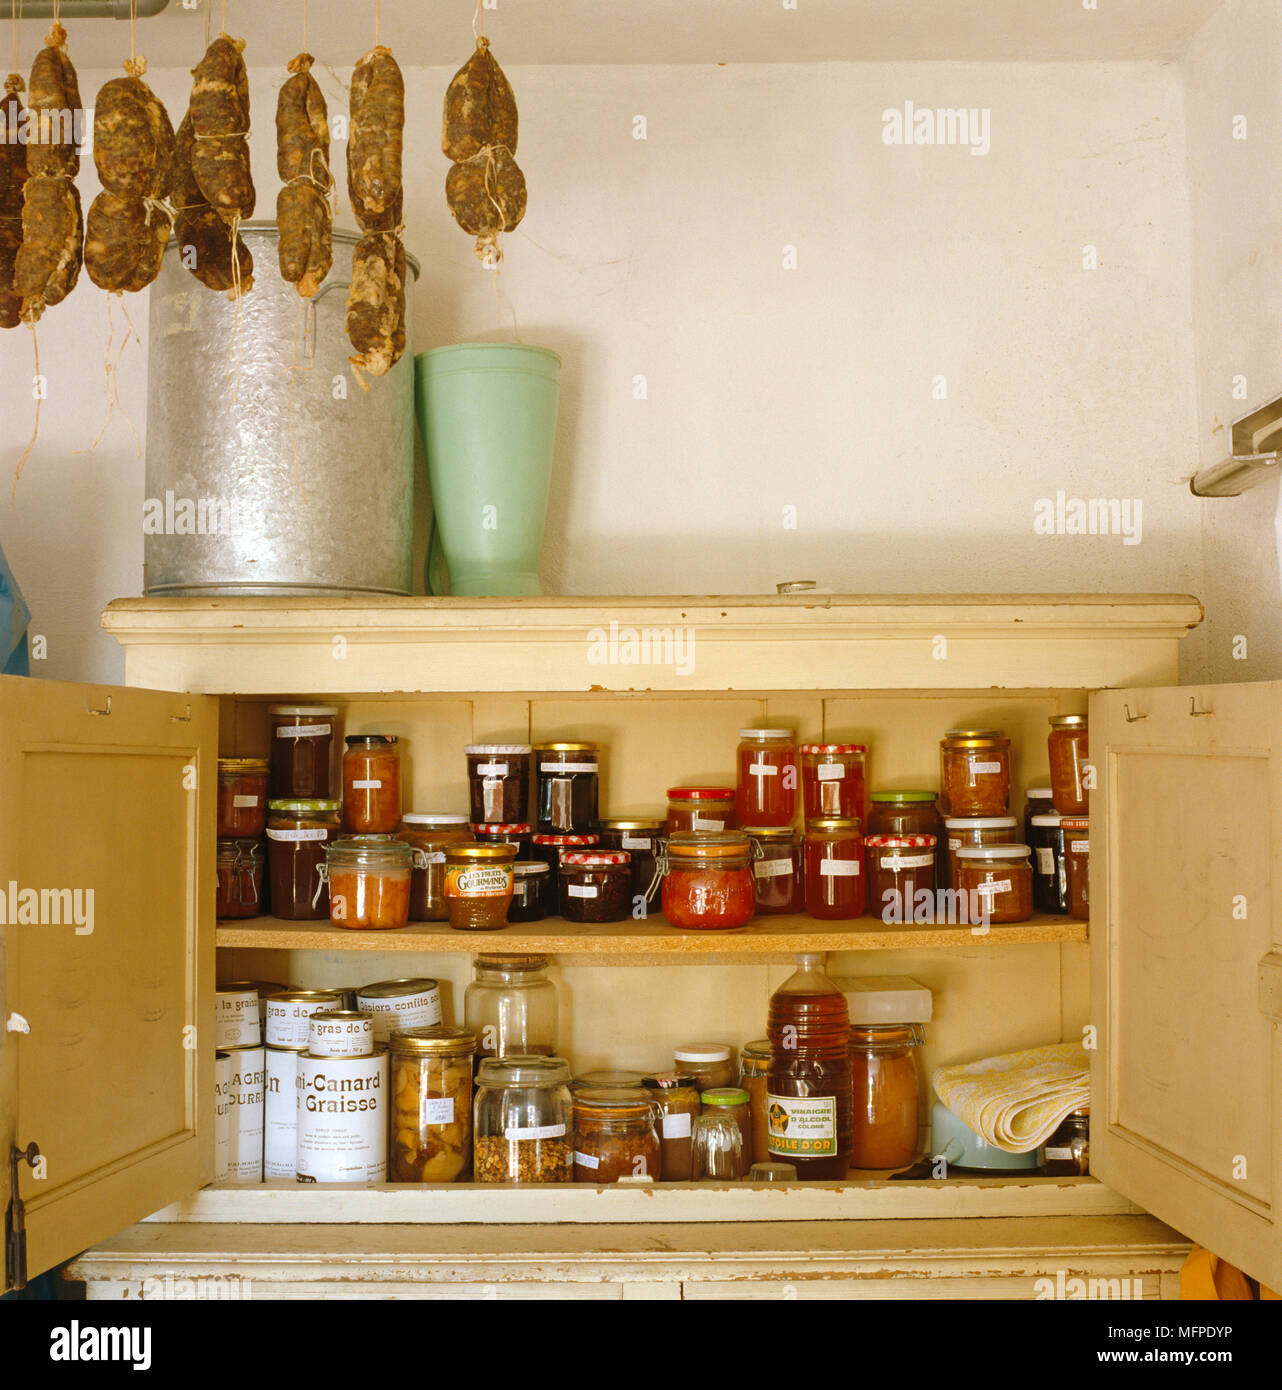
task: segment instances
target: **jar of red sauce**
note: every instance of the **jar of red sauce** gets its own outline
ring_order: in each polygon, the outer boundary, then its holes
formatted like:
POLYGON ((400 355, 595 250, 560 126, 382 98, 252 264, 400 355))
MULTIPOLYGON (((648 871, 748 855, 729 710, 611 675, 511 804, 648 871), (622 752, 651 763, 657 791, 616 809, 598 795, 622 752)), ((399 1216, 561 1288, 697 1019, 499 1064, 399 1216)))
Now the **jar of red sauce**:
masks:
POLYGON ((940 809, 945 817, 983 817, 1004 816, 1008 813, 1011 783, 1010 740, 998 729, 955 729, 948 731, 940 743, 941 775, 940 809))
POLYGON ((342 837, 329 846, 325 870, 329 887, 331 924, 338 927, 365 929, 400 928, 408 924, 412 870, 416 863, 426 864, 426 855, 401 841, 381 835, 342 837))
POLYGON ((398 737, 389 735, 362 734, 347 736, 342 768, 344 816, 345 827, 354 834, 392 834, 401 825, 401 782, 398 737))
POLYGON ((804 854, 806 911, 813 917, 825 920, 848 920, 861 916, 865 909, 864 846, 859 818, 821 818, 806 828, 804 854))
POLYGON ((680 832, 710 833, 734 829, 737 825, 735 789, 722 786, 699 786, 691 785, 668 788, 667 829, 668 836, 680 832))
POLYGON ((790 827, 762 827, 750 826, 742 828, 755 846, 752 865, 756 898, 756 911, 761 914, 798 914, 804 911, 803 837, 790 827))
POLYGON ((808 822, 821 818, 865 818, 865 768, 867 748, 864 744, 801 744, 798 749, 801 761, 804 818, 808 822))
POLYGON ((741 728, 737 756, 736 814, 739 825, 774 826, 790 826, 795 816, 796 790, 798 782, 797 755, 793 730, 789 728, 741 728))
POLYGON ((660 870, 663 874, 661 902, 663 916, 672 926, 684 929, 731 929, 743 926, 753 915, 755 903, 753 876, 750 866, 751 844, 746 834, 731 831, 703 833, 678 832, 670 836, 660 852, 660 870))
POLYGON ((1086 771, 1088 764, 1088 716, 1077 714, 1050 716, 1051 731, 1048 737, 1048 750, 1054 810, 1062 815, 1085 816, 1088 812, 1089 790, 1086 785, 1086 771))
POLYGON ((229 758, 218 760, 217 823, 216 836, 222 838, 255 838, 265 831, 267 814, 268 760, 257 758, 229 758))

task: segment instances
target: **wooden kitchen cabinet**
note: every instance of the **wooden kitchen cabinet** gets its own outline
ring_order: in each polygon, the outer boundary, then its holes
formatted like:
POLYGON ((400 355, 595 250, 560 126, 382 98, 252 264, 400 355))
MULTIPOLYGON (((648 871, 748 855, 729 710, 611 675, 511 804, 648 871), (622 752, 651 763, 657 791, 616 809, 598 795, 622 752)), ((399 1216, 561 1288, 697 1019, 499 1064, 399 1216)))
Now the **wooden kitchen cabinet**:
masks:
MULTIPOLYGON (((874 1177, 781 1190, 695 1184, 646 1190, 574 1188, 206 1186, 212 1048, 198 1048, 184 1075, 158 1068, 139 1031, 148 1001, 113 991, 82 946, 31 958, 24 927, 4 926, 6 1010, 33 1014, 69 971, 92 969, 101 1028, 114 1019, 132 1047, 83 1049, 84 1086, 107 1085, 119 1141, 100 1167, 77 1172, 81 1189, 152 1162, 163 1137, 129 1117, 181 1112, 190 1165, 130 1180, 133 1197, 66 1224, 23 1169, 30 1274, 96 1241, 73 1266, 95 1297, 124 1297, 147 1281, 228 1274, 253 1281, 254 1296, 1047 1297, 1041 1278, 1136 1279, 1141 1297, 1171 1296, 1191 1237, 1274 1285, 1282 1283, 1277 1241, 1279 928, 1268 882, 1281 828, 1276 687, 1175 688, 1179 639, 1201 620, 1199 604, 1185 596, 801 597, 720 599, 121 600, 103 621, 126 647, 128 689, 112 696, 197 759, 265 752, 271 699, 326 696, 341 703, 347 731, 388 731, 404 736, 406 810, 464 809, 463 743, 477 739, 588 737, 603 743, 603 815, 661 809, 668 784, 731 771, 738 726, 768 716, 810 738, 845 736, 870 744, 870 787, 936 783, 939 733, 962 719, 1000 725, 1013 736, 1016 814, 1026 786, 1044 779, 1047 715, 1090 707, 1101 786, 1093 801, 1092 924, 1051 917, 991 931, 778 919, 736 934, 678 933, 657 922, 591 929, 551 921, 465 938, 428 923, 383 936, 261 919, 214 927, 212 783, 180 803, 139 782, 132 810, 137 927, 168 932, 152 970, 209 1036, 215 944, 220 976, 339 986, 412 973, 439 977, 447 1011, 460 1012, 472 954, 499 949, 553 954, 561 999, 562 1048, 578 1067, 662 1063, 691 1034, 744 1042, 762 1035, 766 1003, 800 948, 828 951, 830 974, 913 974, 935 992, 924 1067, 1095 1032, 1093 1178, 897 1181, 874 1177), (1217 917, 1224 894, 1247 899, 1246 918, 1217 917)), ((43 1025, 1 1045, 0 1140, 66 1144, 57 1055, 43 1025), (23 1075, 39 1077, 45 1096, 29 1096, 23 1075)), ((4 805, 3 878, 32 879, 53 851, 19 798, 4 805)), ((3 776, 45 808, 44 765, 9 748, 19 738, 5 719, 3 776)))

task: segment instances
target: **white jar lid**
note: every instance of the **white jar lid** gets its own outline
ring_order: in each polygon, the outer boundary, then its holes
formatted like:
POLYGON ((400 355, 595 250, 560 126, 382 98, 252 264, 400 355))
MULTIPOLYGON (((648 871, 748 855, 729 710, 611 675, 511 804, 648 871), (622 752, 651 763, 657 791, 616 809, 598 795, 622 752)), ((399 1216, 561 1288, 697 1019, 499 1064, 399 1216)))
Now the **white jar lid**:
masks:
POLYGON ((324 705, 293 705, 280 704, 268 706, 268 715, 293 717, 304 716, 336 716, 339 712, 337 707, 324 705))
POLYGON ((956 850, 958 859, 1009 859, 1028 858, 1031 853, 1030 846, 1009 844, 983 847, 964 847, 956 850))
POLYGON ((1058 827, 1063 817, 1059 814, 1048 814, 1036 814, 1029 819, 1032 826, 1051 826, 1058 827))
POLYGON ((1010 828, 1018 826, 1017 818, 1012 817, 974 817, 970 818, 946 818, 944 822, 946 827, 952 829, 989 829, 1010 828))
POLYGON ((791 738, 795 735, 793 728, 770 727, 766 728, 741 728, 738 735, 743 739, 766 739, 791 738))
POLYGON ((692 1062, 712 1062, 728 1060, 731 1055, 731 1048, 727 1045, 703 1042, 697 1042, 673 1048, 674 1060, 692 1062))
POLYGON ((440 826, 469 824, 469 819, 468 815, 448 813, 419 813, 405 812, 401 817, 403 824, 418 826, 440 826))

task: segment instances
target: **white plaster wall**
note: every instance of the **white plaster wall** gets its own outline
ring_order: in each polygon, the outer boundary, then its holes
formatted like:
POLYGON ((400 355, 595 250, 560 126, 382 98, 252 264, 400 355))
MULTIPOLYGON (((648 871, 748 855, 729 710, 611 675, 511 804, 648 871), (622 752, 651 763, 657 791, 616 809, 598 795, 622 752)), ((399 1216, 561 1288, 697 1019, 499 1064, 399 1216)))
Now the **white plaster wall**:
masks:
MULTIPOLYGON (((1202 465, 1214 463, 1228 453, 1228 424, 1255 406, 1282 393, 1282 184, 1282 19, 1273 0, 1234 0, 1202 28, 1184 61, 1193 246, 1193 285, 1199 415, 1198 456, 1202 465), (1245 378, 1246 400, 1234 398, 1234 377, 1245 378), (1234 121, 1245 117, 1245 139, 1234 138, 1234 121)), ((1234 499, 1208 499, 1200 504, 1204 514, 1206 628, 1210 678, 1219 682, 1282 679, 1282 602, 1274 521, 1279 499, 1276 479, 1234 499)))
MULTIPOLYGON (((1171 64, 882 64, 793 66, 516 68, 510 73, 523 111, 519 152, 532 197, 498 283, 479 266, 444 205, 438 118, 447 69, 409 71, 406 239, 425 265, 416 300, 419 350, 455 340, 510 338, 551 346, 564 356, 563 401, 543 576, 551 593, 758 592, 797 576, 852 591, 1201 591, 1201 507, 1186 491, 1196 440, 1187 155, 1180 70, 1171 64), (991 109, 991 151, 884 145, 880 112, 908 101, 991 109), (1046 537, 1033 532, 1034 504, 1062 489, 1069 495, 1142 499, 1142 544, 1126 546, 1118 536, 1046 537), (1099 270, 1083 270, 1084 246, 1098 248, 1099 270), (647 139, 633 139, 635 116, 647 118, 647 139), (783 269, 784 247, 796 247, 797 269, 783 269)), ((94 456, 81 456, 105 417, 106 299, 86 279, 40 326, 41 367, 49 382, 38 444, 0 534, 50 648, 43 675, 118 681, 123 663, 97 622, 107 600, 141 591, 143 473, 127 428, 115 421, 94 456)), ((0 338, 0 478, 9 475, 30 430, 30 335, 19 329, 0 338)), ((261 216, 275 209, 273 104, 282 73, 254 71, 254 154, 261 216)), ((146 352, 132 344, 121 362, 121 401, 143 431, 146 352)), ((185 107, 188 75, 174 70, 150 74, 176 118, 185 107)), ((344 104, 337 78, 323 76, 332 110, 344 104)), ((145 305, 136 296, 128 307, 145 339, 145 305)), ((80 179, 86 205, 96 188, 90 164, 80 179)), ((112 73, 82 73, 87 95, 112 73)))

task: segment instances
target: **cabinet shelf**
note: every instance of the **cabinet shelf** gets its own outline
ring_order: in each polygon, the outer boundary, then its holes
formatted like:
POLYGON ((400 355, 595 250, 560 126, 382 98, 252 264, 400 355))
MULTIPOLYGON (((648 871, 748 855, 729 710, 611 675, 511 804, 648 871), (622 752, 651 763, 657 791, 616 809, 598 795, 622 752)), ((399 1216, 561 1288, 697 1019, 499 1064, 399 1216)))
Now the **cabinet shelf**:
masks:
POLYGON ((803 915, 756 918, 740 930, 682 932, 658 920, 580 926, 557 917, 494 931, 460 932, 442 923, 422 923, 391 930, 358 930, 332 927, 327 921, 290 921, 267 916, 218 924, 215 943, 222 948, 339 951, 358 950, 477 954, 490 952, 587 956, 667 956, 694 962, 728 955, 751 957, 807 951, 914 950, 978 946, 1088 941, 1088 922, 1046 914, 1022 923, 992 926, 981 934, 966 926, 933 925, 889 926, 869 917, 847 922, 825 922, 803 915))

